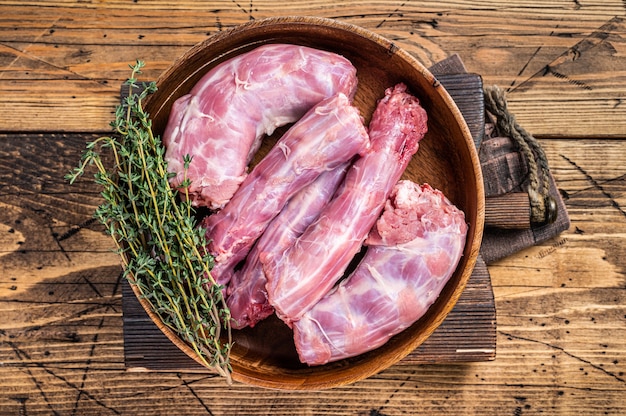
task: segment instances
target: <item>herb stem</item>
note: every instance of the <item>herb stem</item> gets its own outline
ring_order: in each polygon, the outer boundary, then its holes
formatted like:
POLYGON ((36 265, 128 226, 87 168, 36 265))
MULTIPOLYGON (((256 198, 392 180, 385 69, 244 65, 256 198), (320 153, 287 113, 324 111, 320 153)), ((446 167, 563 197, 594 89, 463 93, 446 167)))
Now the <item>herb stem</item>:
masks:
POLYGON ((154 83, 144 85, 141 91, 135 77, 142 72, 143 62, 137 61, 127 82, 129 94, 123 105, 118 106, 112 127, 115 137, 101 137, 89 143, 78 166, 67 177, 71 184, 84 173, 88 165, 96 165, 95 182, 103 188, 101 193, 105 201, 96 209, 95 216, 104 226, 113 239, 121 258, 126 278, 136 287, 142 299, 159 317, 162 323, 177 333, 192 349, 206 366, 213 368, 231 384, 231 370, 229 357, 232 340, 230 325, 230 314, 222 293, 223 288, 217 284, 211 274, 213 258, 201 249, 207 245, 205 231, 197 225, 194 210, 188 197, 187 169, 191 157, 185 156, 185 187, 175 191, 169 185, 170 176, 160 138, 153 133, 151 120, 143 108, 143 98, 157 90, 154 83), (113 169, 107 168, 96 148, 110 149, 113 157, 113 169))

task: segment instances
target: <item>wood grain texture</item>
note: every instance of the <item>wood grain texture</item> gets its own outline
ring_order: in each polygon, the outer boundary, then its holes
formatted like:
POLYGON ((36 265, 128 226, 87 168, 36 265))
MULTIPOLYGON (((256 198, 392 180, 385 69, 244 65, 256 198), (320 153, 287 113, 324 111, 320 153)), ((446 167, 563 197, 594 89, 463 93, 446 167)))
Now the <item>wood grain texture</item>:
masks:
POLYGON ((38 1, 0 2, 0 140, 0 317, 0 415, 154 415, 175 413, 190 415, 516 415, 626 415, 626 183, 624 15, 623 0, 434 1, 406 2, 376 1, 209 2, 121 1, 92 2, 38 1), (60 178, 76 162, 86 137, 62 132, 106 132, 119 92, 119 84, 129 73, 127 65, 139 57, 147 61, 146 79, 155 79, 178 55, 211 34, 245 21, 281 14, 307 14, 332 17, 363 26, 396 41, 428 65, 458 52, 470 72, 481 74, 486 85, 496 84, 508 89, 511 109, 523 126, 541 139, 572 224, 562 235, 489 265, 498 316, 496 361, 475 363, 397 365, 355 385, 319 392, 284 392, 252 388, 239 384, 229 387, 212 375, 183 372, 128 372, 124 365, 120 266, 110 241, 90 218, 99 197, 87 180, 70 187, 60 178))
POLYGON ((625 167, 626 142, 617 140, 541 140, 572 221, 571 229, 556 238, 489 265, 497 309, 497 352, 495 362, 475 363, 397 365, 375 376, 350 386, 321 392, 282 392, 248 387, 238 383, 230 387, 212 375, 183 372, 128 372, 124 365, 120 267, 111 242, 89 218, 98 200, 88 178, 71 187, 60 178, 76 161, 86 137, 73 135, 0 134, 0 312, 4 318, 0 324, 0 410, 7 415, 79 414, 84 415, 147 414, 170 414, 174 408, 182 414, 245 415, 333 415, 472 414, 625 414, 626 381, 626 252, 623 242, 626 232, 625 167))
MULTIPOLYGON (((495 339, 495 308, 490 278, 486 264, 479 257, 475 270, 458 302, 445 320, 426 341, 398 363, 398 365, 433 363, 443 363, 489 361, 495 359, 496 348, 495 339)), ((125 363, 128 369, 138 371, 146 370, 198 372, 203 373, 212 373, 208 369, 200 365, 176 347, 150 319, 127 283, 122 283, 125 363)))
POLYGON ((487 227, 493 226, 505 229, 527 229, 531 227, 529 198, 527 193, 518 192, 506 194, 500 196, 486 197, 485 223, 487 227))
POLYGON ((626 126, 622 102, 626 96, 625 7, 620 0, 585 2, 563 0, 546 3, 541 1, 481 1, 361 2, 293 1, 288 3, 271 1, 238 2, 185 0, 180 2, 134 2, 118 1, 73 3, 57 1, 1 2, 0 31, 0 111, 0 131, 32 131, 87 132, 107 130, 117 99, 117 87, 129 74, 128 65, 139 59, 147 61, 146 76, 153 80, 190 47, 217 32, 251 20, 282 15, 312 15, 337 19, 358 25, 387 37, 417 57, 426 67, 454 53, 460 54, 470 72, 483 75, 486 85, 498 85, 508 90, 511 109, 531 133, 543 137, 623 137, 626 126))

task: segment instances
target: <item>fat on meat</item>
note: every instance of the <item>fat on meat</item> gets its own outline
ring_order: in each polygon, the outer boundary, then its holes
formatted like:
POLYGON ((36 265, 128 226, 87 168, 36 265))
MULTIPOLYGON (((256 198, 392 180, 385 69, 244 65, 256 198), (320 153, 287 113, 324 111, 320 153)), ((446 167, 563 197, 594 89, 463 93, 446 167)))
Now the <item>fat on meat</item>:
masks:
POLYGON ((186 178, 192 181, 187 191, 194 206, 205 206, 215 210, 223 207, 243 181, 247 172, 247 166, 258 149, 264 135, 271 135, 277 127, 296 121, 319 102, 340 92, 352 99, 357 87, 356 69, 346 58, 333 53, 303 46, 287 44, 268 44, 230 59, 210 70, 192 89, 189 94, 182 96, 173 104, 163 138, 166 149, 165 159, 168 163, 168 170, 176 175, 169 180, 172 187, 179 188, 186 178), (192 159, 186 173, 183 158, 188 154, 192 159))
POLYGON ((354 272, 293 324, 294 340, 300 360, 310 365, 318 365, 358 355, 379 347, 421 318, 436 299, 455 270, 462 255, 466 240, 467 228, 464 213, 453 205, 442 193, 426 184, 421 186, 409 181, 399 181, 382 214, 365 243, 368 247, 366 253, 354 272))
POLYGON ((274 307, 277 315, 288 325, 297 320, 329 291, 343 275, 348 265, 360 249, 365 238, 377 219, 393 187, 400 178, 418 147, 427 130, 427 115, 416 97, 407 92, 407 85, 400 84, 386 90, 385 95, 379 102, 372 116, 369 127, 371 146, 367 153, 355 161, 336 195, 319 216, 283 255, 271 252, 259 254, 267 279, 266 287, 270 304, 274 307))
POLYGON ((240 329, 248 326, 253 327, 260 321, 271 315, 274 310, 268 302, 265 286, 266 280, 258 255, 263 251, 272 251, 276 253, 282 253, 318 216, 321 210, 329 201, 344 177, 350 162, 348 162, 333 170, 323 173, 312 183, 301 190, 293 197, 287 203, 281 211, 270 223, 263 234, 255 244, 249 253, 242 268, 233 273, 227 289, 227 303, 231 316, 231 328, 240 329))
POLYGON ((304 187, 314 181, 321 173, 334 169, 358 155, 367 151, 370 141, 358 109, 352 105, 346 95, 340 93, 321 102, 309 111, 284 134, 275 145, 253 169, 229 202, 222 210, 206 217, 201 224, 206 230, 208 252, 214 256, 215 264, 211 274, 219 284, 226 285, 236 265, 245 258, 252 246, 265 230, 269 223, 282 209, 288 200, 304 187))

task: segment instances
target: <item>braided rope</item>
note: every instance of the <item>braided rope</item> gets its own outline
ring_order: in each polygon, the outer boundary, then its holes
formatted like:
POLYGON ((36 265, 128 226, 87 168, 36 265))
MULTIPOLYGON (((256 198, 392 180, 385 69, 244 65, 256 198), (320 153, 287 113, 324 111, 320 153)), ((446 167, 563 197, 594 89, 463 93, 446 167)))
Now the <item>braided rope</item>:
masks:
POLYGON ((549 169, 546 155, 536 139, 518 124, 513 114, 508 111, 508 106, 504 91, 497 86, 485 87, 484 93, 485 101, 485 109, 495 116, 499 133, 513 139, 527 160, 529 171, 529 187, 527 191, 531 207, 531 222, 539 224, 554 222, 556 215, 556 201, 550 196, 549 169))

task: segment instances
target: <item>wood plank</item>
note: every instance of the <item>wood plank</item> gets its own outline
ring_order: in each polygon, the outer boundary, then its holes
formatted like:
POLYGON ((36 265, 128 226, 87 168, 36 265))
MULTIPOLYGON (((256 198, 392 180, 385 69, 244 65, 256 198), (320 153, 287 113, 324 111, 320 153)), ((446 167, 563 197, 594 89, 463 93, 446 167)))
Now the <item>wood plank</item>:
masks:
POLYGON ((94 415, 137 414, 169 414, 174 410, 185 415, 311 415, 396 415, 421 413, 436 414, 547 414, 626 415, 626 315, 626 248, 623 243, 626 232, 626 140, 541 140, 572 221, 572 227, 561 235, 489 266, 497 310, 497 358, 490 362, 396 365, 375 376, 350 386, 319 392, 283 392, 253 388, 237 383, 230 387, 213 375, 184 372, 130 372, 125 369, 120 267, 111 242, 89 218, 97 202, 87 178, 71 188, 60 178, 78 159, 84 137, 1 134, 0 139, 0 311, 0 410, 6 415, 69 414, 94 415))
POLYGON ((504 5, 464 0, 445 5, 435 1, 411 3, 349 1, 338 3, 294 1, 287 4, 264 0, 247 6, 236 2, 200 2, 188 0, 173 6, 166 2, 152 2, 138 6, 125 2, 24 2, 4 6, 0 24, 0 114, 11 115, 0 118, 0 131, 37 131, 82 132, 107 131, 116 102, 117 87, 129 74, 128 65, 139 58, 147 62, 146 79, 154 79, 189 47, 216 32, 250 20, 286 14, 314 15, 335 18, 367 28, 393 40, 416 56, 427 66, 456 53, 462 57, 469 71, 483 76, 486 85, 499 85, 509 90, 510 107, 522 125, 539 137, 623 137, 626 125, 621 106, 626 93, 626 64, 623 1, 612 0, 586 4, 571 1, 541 2, 537 0, 508 2, 504 5))
POLYGON ((626 415, 626 245, 625 182, 626 148, 623 108, 624 88, 623 1, 515 0, 504 2, 477 0, 401 2, 377 1, 329 3, 324 0, 283 2, 260 0, 245 3, 213 1, 26 1, 0 3, 0 132, 0 157, 0 317, 0 413, 8 415, 117 415, 121 414, 252 415, 391 415, 422 414, 511 415, 543 414, 626 415), (110 241, 90 219, 99 198, 87 179, 70 188, 60 177, 75 163, 86 135, 51 135, 46 132, 108 132, 109 115, 117 101, 119 83, 128 74, 127 65, 139 57, 148 60, 147 79, 153 79, 184 50, 213 32, 247 20, 278 14, 317 14, 363 25, 395 40, 428 64, 459 52, 469 71, 483 75, 486 85, 497 84, 510 89, 510 105, 523 126, 540 138, 571 219, 571 227, 561 235, 489 265, 498 314, 497 357, 495 361, 470 363, 398 365, 354 385, 320 392, 285 392, 253 388, 237 383, 230 387, 214 375, 185 372, 130 372, 124 367, 120 267, 110 241))

